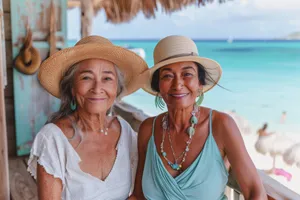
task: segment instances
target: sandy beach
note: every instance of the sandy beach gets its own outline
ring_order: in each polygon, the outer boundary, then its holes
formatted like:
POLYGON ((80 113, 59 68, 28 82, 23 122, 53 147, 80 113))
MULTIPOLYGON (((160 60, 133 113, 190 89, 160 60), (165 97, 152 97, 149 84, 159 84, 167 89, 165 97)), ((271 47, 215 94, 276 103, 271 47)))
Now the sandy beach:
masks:
MULTIPOLYGON (((255 143, 258 139, 258 135, 254 132, 252 133, 247 135, 242 133, 244 141, 249 154, 253 161, 257 169, 266 170, 271 169, 273 161, 272 157, 268 154, 264 155, 260 153, 257 152, 255 148, 255 143)), ((294 165, 292 166, 286 164, 283 160, 282 156, 277 156, 276 159, 276 168, 281 168, 293 175, 292 176, 292 178, 289 182, 285 177, 276 175, 269 175, 273 178, 290 189, 299 194, 300 194, 300 168, 294 165)), ((284 135, 299 144, 300 140, 300 134, 294 133, 289 133, 284 135)))

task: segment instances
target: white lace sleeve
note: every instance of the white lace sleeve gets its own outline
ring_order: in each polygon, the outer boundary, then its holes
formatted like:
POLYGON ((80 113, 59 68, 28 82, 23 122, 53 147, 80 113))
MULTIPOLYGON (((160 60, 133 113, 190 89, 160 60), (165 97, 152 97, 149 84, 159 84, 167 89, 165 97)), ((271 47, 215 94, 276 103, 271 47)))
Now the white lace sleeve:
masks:
POLYGON ((28 161, 28 170, 35 179, 37 178, 37 164, 42 165, 47 173, 52 175, 56 178, 60 178, 64 186, 65 183, 64 180, 64 172, 63 167, 64 165, 62 161, 62 156, 64 149, 62 145, 63 144, 58 137, 57 130, 53 128, 54 124, 46 124, 36 136, 30 152, 30 157, 28 161))

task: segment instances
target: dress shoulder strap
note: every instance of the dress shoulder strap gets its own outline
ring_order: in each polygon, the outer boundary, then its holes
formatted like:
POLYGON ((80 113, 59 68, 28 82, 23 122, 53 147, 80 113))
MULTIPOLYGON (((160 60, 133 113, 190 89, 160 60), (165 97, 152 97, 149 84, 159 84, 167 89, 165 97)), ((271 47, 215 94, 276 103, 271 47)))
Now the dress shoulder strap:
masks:
POLYGON ((211 136, 212 132, 212 114, 213 110, 211 109, 210 108, 209 117, 209 133, 211 136))
POLYGON ((152 135, 154 135, 155 123, 158 116, 156 116, 153 121, 152 128, 152 135))

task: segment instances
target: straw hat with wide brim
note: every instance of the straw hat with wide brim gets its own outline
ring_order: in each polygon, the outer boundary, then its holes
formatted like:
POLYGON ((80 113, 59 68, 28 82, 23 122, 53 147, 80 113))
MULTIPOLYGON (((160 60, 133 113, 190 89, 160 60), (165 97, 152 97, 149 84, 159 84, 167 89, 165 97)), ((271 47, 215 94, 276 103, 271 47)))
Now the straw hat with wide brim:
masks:
POLYGON ((174 63, 188 61, 192 61, 201 64, 205 69, 208 73, 206 79, 206 85, 203 86, 203 92, 207 91, 214 87, 218 82, 221 76, 222 72, 221 66, 214 60, 202 57, 199 56, 197 47, 193 40, 189 38, 182 36, 169 36, 159 41, 154 50, 154 66, 145 72, 142 76, 148 76, 147 80, 143 87, 144 90, 153 95, 157 95, 157 92, 151 88, 151 83, 154 72, 160 68, 167 65, 174 63))
POLYGON ((89 59, 103 59, 111 62, 115 64, 120 70, 124 74, 125 90, 119 95, 122 97, 134 92, 140 88, 141 86, 135 77, 136 77, 143 72, 148 69, 147 63, 139 56, 135 53, 131 51, 121 47, 113 45, 108 39, 98 36, 89 36, 82 39, 73 47, 64 49, 54 54, 42 63, 38 74, 38 78, 41 84, 49 93, 58 98, 60 98, 60 92, 59 85, 63 75, 64 75, 65 71, 75 64, 81 61, 89 59))

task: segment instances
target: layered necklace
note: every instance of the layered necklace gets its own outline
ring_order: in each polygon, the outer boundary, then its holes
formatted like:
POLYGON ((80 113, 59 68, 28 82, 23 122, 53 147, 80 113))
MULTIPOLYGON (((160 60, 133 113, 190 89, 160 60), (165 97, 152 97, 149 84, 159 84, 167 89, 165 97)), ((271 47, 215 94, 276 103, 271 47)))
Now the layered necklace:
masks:
POLYGON ((167 112, 162 119, 162 124, 163 132, 162 141, 160 146, 162 157, 166 160, 168 164, 173 170, 180 171, 182 167, 182 164, 185 162, 187 154, 189 151, 189 147, 192 141, 192 139, 195 133, 195 126, 198 122, 196 115, 197 114, 199 110, 199 106, 195 104, 191 113, 191 117, 190 120, 191 126, 188 127, 186 131, 189 137, 188 141, 186 141, 186 146, 183 152, 177 157, 173 147, 171 138, 170 129, 170 125, 168 121, 169 116, 167 112), (167 153, 164 150, 164 143, 166 135, 167 132, 171 150, 175 161, 174 163, 170 161, 167 157, 167 153))

